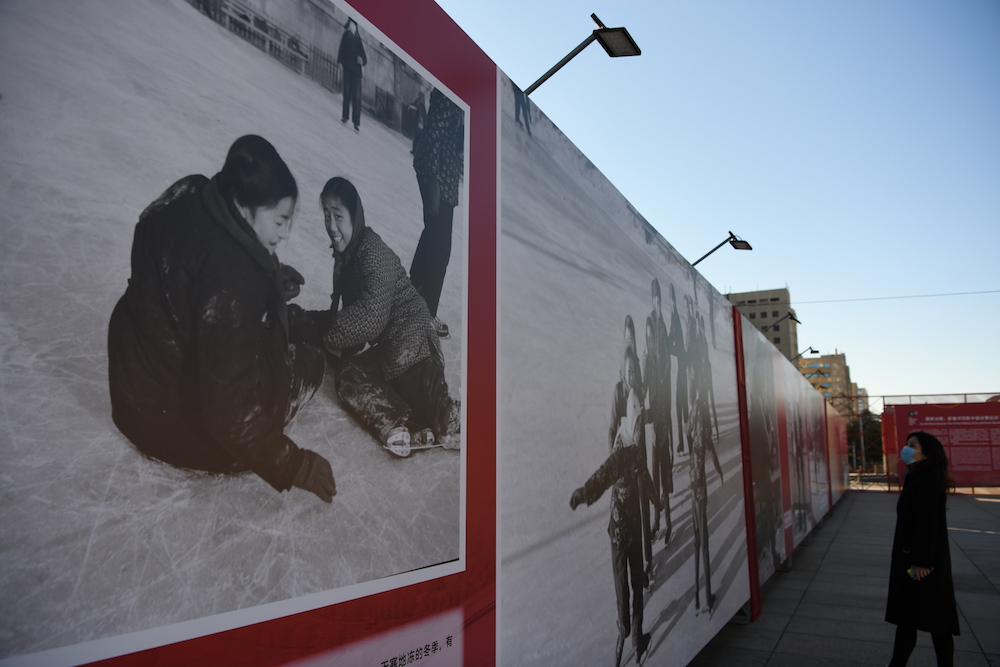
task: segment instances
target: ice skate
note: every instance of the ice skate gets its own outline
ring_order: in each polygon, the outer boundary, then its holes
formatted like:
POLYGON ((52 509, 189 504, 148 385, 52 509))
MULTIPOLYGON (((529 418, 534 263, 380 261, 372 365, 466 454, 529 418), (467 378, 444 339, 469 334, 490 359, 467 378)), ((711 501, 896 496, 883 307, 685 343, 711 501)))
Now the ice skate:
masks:
POLYGON ((647 650, 651 640, 651 636, 650 633, 645 633, 640 636, 636 649, 636 662, 637 664, 641 663, 642 656, 647 650))
POLYGON ((616 648, 615 667, 620 667, 622 654, 624 646, 625 640, 625 636, 619 635, 617 642, 616 648))
POLYGON ((411 452, 411 437, 409 432, 405 426, 397 426, 391 430, 383 447, 392 454, 401 458, 405 458, 409 456, 411 452))

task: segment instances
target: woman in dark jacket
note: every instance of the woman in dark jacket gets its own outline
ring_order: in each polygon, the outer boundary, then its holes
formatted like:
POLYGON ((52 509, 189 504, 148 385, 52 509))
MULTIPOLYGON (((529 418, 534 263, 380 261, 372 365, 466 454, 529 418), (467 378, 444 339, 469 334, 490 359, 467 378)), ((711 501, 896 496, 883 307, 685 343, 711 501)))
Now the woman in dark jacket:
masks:
POLYGON ((111 315, 108 334, 109 384, 113 419, 119 430, 145 454, 178 467, 225 474, 251 470, 280 492, 297 485, 330 502, 336 490, 330 465, 321 455, 298 447, 282 432, 301 404, 309 399, 322 381, 325 360, 319 348, 290 341, 283 272, 274 253, 276 245, 288 236, 297 195, 296 182, 273 146, 261 137, 248 135, 234 141, 221 172, 210 180, 197 174, 178 181, 142 213, 134 232, 129 285, 111 315))
POLYGON ((439 340, 433 329, 427 305, 410 282, 399 258, 366 223, 363 205, 354 186, 344 178, 338 177, 328 180, 320 197, 325 225, 332 242, 335 261, 331 310, 332 321, 322 339, 328 351, 341 357, 336 376, 337 394, 391 453, 405 458, 413 449, 437 446, 456 447, 460 430, 460 401, 450 398, 444 375, 444 363, 439 340), (366 345, 371 346, 360 354, 356 354, 366 345))
POLYGON ((915 645, 918 629, 931 633, 939 667, 950 667, 953 663, 954 644, 952 636, 960 633, 952 576, 946 512, 946 493, 955 487, 948 474, 948 462, 943 446, 937 438, 923 431, 910 433, 900 454, 908 468, 897 506, 897 520, 892 551, 886 621, 897 625, 894 650, 889 667, 904 667, 915 645))

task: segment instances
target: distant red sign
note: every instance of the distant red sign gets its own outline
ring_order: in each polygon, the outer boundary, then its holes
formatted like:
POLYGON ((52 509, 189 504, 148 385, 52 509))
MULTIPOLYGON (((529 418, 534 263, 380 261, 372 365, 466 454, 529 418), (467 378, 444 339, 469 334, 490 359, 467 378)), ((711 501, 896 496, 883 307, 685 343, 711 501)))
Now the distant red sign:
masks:
POLYGON ((895 405, 887 408, 887 412, 894 412, 892 431, 887 429, 884 445, 887 458, 896 455, 902 445, 902 440, 910 432, 920 430, 929 432, 941 441, 949 458, 951 475, 958 486, 1000 486, 1000 403, 968 403, 961 404, 895 405))

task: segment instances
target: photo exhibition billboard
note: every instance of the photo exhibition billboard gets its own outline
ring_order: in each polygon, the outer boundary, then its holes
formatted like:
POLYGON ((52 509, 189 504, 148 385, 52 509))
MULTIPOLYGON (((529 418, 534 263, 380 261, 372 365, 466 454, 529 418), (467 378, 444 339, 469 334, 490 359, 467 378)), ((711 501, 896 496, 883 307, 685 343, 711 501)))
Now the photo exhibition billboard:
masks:
POLYGON ((7 186, 0 207, 6 237, 0 267, 8 287, 0 300, 3 505, 2 660, 11 664, 76 664, 150 649, 148 660, 290 661, 396 629, 405 637, 354 647, 379 664, 418 652, 448 665, 493 654, 495 451, 496 68, 433 2, 331 2, 327 0, 141 1, 126 3, 8 2, 0 6, 0 109, 5 127, 0 172, 7 186))
POLYGON ((503 664, 531 665, 612 663, 621 639, 622 660, 647 659, 662 665, 685 665, 749 598, 741 454, 731 305, 662 238, 538 108, 505 78, 501 80, 500 399, 500 504, 499 661, 503 664))

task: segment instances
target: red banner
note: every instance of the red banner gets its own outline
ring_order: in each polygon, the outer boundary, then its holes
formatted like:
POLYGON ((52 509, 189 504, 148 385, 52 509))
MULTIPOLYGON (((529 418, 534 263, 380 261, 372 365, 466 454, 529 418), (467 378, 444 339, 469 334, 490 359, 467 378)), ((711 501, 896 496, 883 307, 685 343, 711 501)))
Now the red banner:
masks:
POLYGON ((958 486, 1000 486, 1000 403, 968 403, 961 404, 895 405, 887 409, 887 414, 892 413, 891 419, 883 416, 884 433, 883 446, 889 462, 897 457, 904 439, 911 432, 921 430, 932 434, 942 442, 949 460, 951 476, 958 486))

